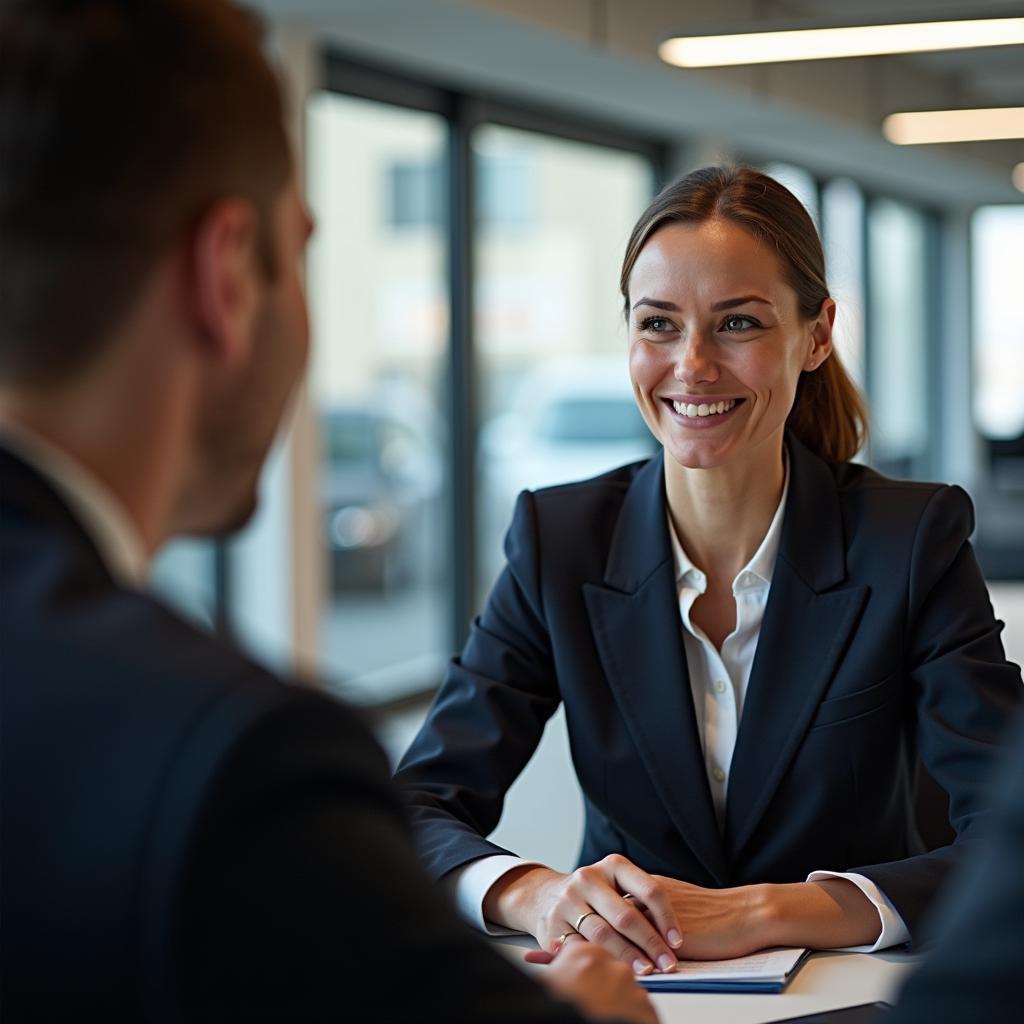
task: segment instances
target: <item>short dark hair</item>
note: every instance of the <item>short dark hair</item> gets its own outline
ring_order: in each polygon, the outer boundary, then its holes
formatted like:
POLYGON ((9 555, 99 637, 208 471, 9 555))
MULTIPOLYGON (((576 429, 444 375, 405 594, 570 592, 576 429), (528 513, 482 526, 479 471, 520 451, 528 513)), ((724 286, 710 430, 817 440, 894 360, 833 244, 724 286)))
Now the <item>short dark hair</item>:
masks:
POLYGON ((255 16, 224 0, 0 0, 0 380, 46 385, 68 379, 92 359, 138 295, 159 258, 215 200, 236 195, 254 202, 261 219, 261 247, 266 260, 272 251, 271 209, 291 175, 291 156, 284 126, 280 86, 262 51, 262 25, 255 16))
MULTIPOLYGON (((661 227, 674 223, 698 224, 717 217, 735 223, 756 238, 766 242, 778 255, 784 274, 797 297, 800 314, 807 319, 815 317, 829 294, 822 243, 811 217, 798 199, 778 181, 750 166, 710 166, 695 170, 666 186, 639 217, 628 242, 619 280, 627 319, 629 310, 629 280, 640 251, 661 227)), ((866 441, 868 430, 867 408, 861 395, 835 350, 816 370, 802 372, 786 426, 815 453, 832 462, 852 459, 866 441)))

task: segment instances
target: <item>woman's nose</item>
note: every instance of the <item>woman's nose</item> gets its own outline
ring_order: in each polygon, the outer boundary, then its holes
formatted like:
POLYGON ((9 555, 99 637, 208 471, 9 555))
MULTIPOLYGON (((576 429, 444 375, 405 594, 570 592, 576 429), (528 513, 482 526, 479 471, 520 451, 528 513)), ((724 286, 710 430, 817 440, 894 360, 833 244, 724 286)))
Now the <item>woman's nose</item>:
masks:
POLYGON ((715 380, 718 372, 714 362, 711 342, 699 332, 692 332, 686 338, 680 339, 676 356, 674 375, 677 380, 684 384, 704 383, 715 380))

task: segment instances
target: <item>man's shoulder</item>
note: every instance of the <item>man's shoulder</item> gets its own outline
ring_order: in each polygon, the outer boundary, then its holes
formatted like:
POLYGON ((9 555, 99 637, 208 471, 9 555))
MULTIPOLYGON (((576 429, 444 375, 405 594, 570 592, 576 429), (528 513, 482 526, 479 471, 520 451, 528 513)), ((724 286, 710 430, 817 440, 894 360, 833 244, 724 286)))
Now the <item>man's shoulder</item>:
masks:
MULTIPOLYGON (((7 560, 0 584, 0 630, 4 651, 3 705, 10 722, 30 722, 39 742, 60 745, 69 759, 78 756, 87 762, 89 746, 105 738, 118 746, 139 772, 175 756, 175 751, 202 727, 209 740, 230 744, 232 735, 246 730, 251 722, 287 704, 312 702, 333 709, 336 703, 291 680, 284 680, 246 655, 236 644, 194 626, 153 595, 116 584, 75 544, 55 535, 7 560)), ((354 717, 339 709, 340 717, 354 717)))
POLYGON ((111 991, 122 974, 137 969, 118 952, 139 939, 128 923, 137 921, 160 949, 177 899, 178 879, 193 843, 221 828, 231 830, 236 812, 273 802, 284 787, 321 792, 329 784, 374 795, 379 806, 386 797, 387 763, 367 730, 352 711, 305 686, 288 684, 229 644, 189 624, 153 596, 116 585, 74 539, 23 531, 17 539, 29 546, 15 553, 10 533, 0 527, 5 558, 0 580, 0 645, 2 649, 0 774, 6 826, 4 915, 20 942, 18 957, 60 975, 72 992, 111 991), (97 951, 93 960, 81 957, 83 948, 97 951))

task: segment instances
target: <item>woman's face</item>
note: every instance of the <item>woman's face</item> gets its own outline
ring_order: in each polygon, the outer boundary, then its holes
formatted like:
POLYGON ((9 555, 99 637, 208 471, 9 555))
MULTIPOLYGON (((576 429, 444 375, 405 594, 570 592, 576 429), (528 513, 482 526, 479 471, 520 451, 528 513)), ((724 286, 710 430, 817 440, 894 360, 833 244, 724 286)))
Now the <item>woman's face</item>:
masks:
POLYGON ((795 291, 785 282, 780 261, 770 249, 731 221, 714 219, 698 224, 669 224, 659 229, 641 250, 629 279, 629 364, 635 399, 649 427, 676 463, 689 468, 714 468, 737 458, 766 457, 780 444, 785 422, 792 405, 801 371, 816 369, 830 353, 834 302, 826 299, 816 319, 802 319, 795 291))

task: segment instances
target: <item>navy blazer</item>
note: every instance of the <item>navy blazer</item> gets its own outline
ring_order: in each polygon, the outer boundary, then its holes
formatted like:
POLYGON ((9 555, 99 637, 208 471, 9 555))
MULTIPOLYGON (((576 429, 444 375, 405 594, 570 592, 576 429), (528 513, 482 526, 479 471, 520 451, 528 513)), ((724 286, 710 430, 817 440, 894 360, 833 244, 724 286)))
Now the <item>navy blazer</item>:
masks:
POLYGON ((187 625, 151 597, 117 585, 70 511, 39 474, 0 448, 0 806, 3 815, 0 851, 0 1018, 7 1024, 31 1021, 178 1022, 369 1020, 581 1024, 573 1009, 549 997, 463 924, 422 870, 383 754, 354 712, 302 686, 286 686, 238 652, 187 625))
POLYGON ((1022 696, 1020 669, 1006 660, 983 579, 968 540, 974 524, 970 500, 960 488, 888 479, 859 464, 828 464, 789 437, 790 484, 781 540, 730 771, 724 829, 718 827, 708 787, 689 683, 666 514, 662 458, 630 465, 588 481, 521 495, 506 541, 508 563, 396 775, 410 802, 420 852, 435 877, 501 849, 484 839, 498 823, 505 793, 534 751, 548 717, 564 702, 573 763, 583 792, 586 821, 580 863, 618 852, 646 870, 710 887, 800 881, 813 869, 858 871, 878 883, 912 931, 961 850, 985 830, 989 809, 983 785, 1008 718, 1022 696), (927 852, 916 830, 912 801, 919 757, 949 796, 954 845, 927 852))

